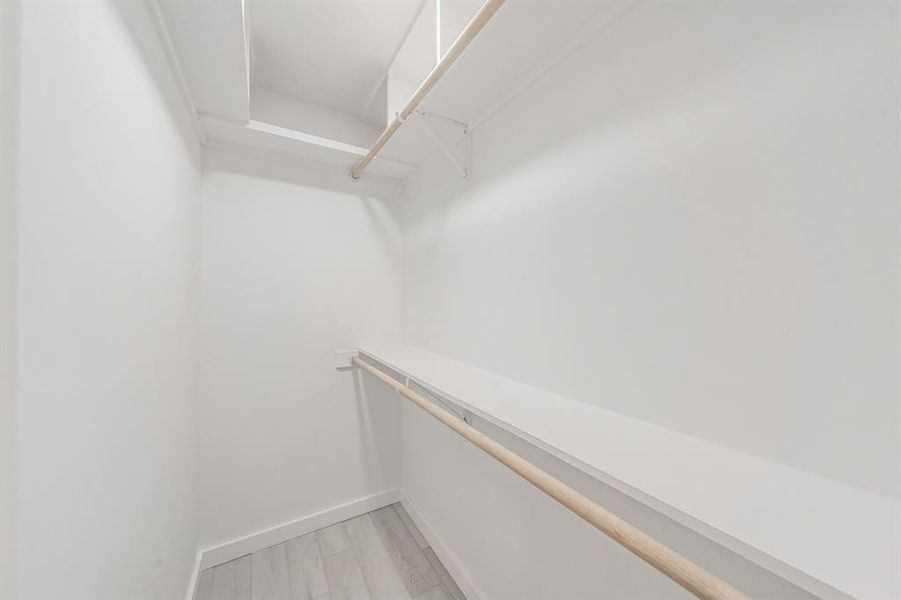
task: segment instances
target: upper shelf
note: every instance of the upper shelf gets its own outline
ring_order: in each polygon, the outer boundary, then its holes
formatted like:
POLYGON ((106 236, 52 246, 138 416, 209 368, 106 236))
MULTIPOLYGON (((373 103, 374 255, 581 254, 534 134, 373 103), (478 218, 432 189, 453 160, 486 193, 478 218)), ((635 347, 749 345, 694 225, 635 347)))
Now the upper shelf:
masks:
MULTIPOLYGON (((380 135, 384 122, 376 125, 368 113, 376 113, 387 119, 396 103, 403 105, 482 3, 478 0, 439 4, 432 0, 422 0, 422 14, 441 5, 441 19, 423 19, 420 28, 412 27, 403 40, 381 39, 377 33, 405 28, 407 9, 400 7, 380 10, 373 39, 354 39, 353 31, 370 31, 375 24, 363 20, 374 12, 347 9, 338 3, 168 2, 152 0, 147 4, 155 11, 186 96, 194 105, 206 144, 297 162, 302 162, 340 173, 352 167, 380 135), (329 48, 349 38, 340 53, 311 53, 306 45, 309 37, 330 40, 329 48), (363 111, 347 111, 365 79, 367 89, 381 78, 363 111), (268 87, 287 80, 294 94, 268 87), (399 43, 393 60, 382 46, 399 43), (336 17, 355 18, 353 27, 336 17), (338 32, 330 24, 336 22, 345 24, 338 32), (373 45, 380 51, 370 56, 373 45)), ((613 0, 604 2, 508 2, 419 106, 424 110, 473 125, 486 118, 585 41, 628 10, 637 0, 613 0)), ((366 173, 398 185, 438 152, 435 143, 415 125, 402 127, 366 173)), ((437 133, 447 145, 459 142, 460 134, 454 127, 442 132, 437 133)))
MULTIPOLYGON (((561 61, 571 55, 606 26, 624 15, 636 4, 636 0, 613 0, 606 2, 506 2, 418 106, 422 110, 466 123, 475 128, 561 61)), ((436 153, 434 146, 416 126, 403 126, 383 148, 386 155, 422 163, 436 153)), ((404 105, 435 64, 435 56, 431 62, 419 60, 413 66, 404 52, 409 43, 402 46, 396 61, 402 61, 400 78, 389 78, 389 84, 400 84, 401 97, 387 103, 389 118, 404 105)), ((478 1, 443 5, 441 20, 443 52, 463 29, 482 3, 478 1)), ((444 141, 451 143, 459 141, 460 137, 451 135, 444 141)), ((424 52, 418 51, 416 56, 421 58, 424 52)))
POLYGON ((523 439, 818 596, 825 598, 898 599, 901 581, 901 502, 637 419, 582 403, 463 364, 415 347, 365 345, 359 352, 399 373, 446 400, 523 439))

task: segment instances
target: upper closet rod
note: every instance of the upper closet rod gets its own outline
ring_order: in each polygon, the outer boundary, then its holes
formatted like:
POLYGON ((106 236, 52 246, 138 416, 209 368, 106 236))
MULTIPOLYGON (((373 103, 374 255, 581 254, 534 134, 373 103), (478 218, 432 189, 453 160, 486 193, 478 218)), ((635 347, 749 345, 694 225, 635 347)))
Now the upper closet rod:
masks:
POLYGON ((607 535, 697 597, 706 600, 749 600, 746 596, 634 526, 623 520, 520 456, 474 428, 451 413, 439 407, 407 386, 394 379, 366 362, 354 357, 351 362, 369 373, 414 403, 473 444, 506 466, 599 530, 607 535))
POLYGON ((382 133, 369 150, 356 164, 350 172, 352 179, 359 179, 366 168, 379 152, 451 66, 500 7, 506 0, 487 0, 422 83, 410 99, 382 133))

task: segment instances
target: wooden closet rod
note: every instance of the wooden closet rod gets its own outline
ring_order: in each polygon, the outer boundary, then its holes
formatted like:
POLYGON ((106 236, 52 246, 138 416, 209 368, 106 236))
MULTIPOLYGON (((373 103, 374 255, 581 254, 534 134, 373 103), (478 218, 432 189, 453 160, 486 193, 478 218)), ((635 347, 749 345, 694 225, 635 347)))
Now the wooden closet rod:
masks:
POLYGON ((448 427, 516 473, 674 581, 699 598, 706 600, 749 600, 746 596, 637 528, 623 520, 512 451, 501 445, 452 414, 366 362, 354 356, 352 363, 369 373, 424 410, 448 427))
POLYGON ((352 179, 359 179, 368 165, 375 157, 452 65, 506 0, 487 0, 424 80, 403 108, 385 129, 366 154, 355 165, 350 172, 352 179))

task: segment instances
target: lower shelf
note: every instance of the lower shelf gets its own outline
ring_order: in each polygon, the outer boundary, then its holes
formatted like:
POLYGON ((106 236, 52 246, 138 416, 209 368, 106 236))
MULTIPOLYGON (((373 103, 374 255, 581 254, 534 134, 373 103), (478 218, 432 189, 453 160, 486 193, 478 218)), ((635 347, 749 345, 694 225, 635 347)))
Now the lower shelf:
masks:
POLYGON ((833 598, 897 599, 901 581, 901 502, 649 423, 544 391, 411 346, 403 345, 382 346, 364 345, 359 353, 410 379, 437 396, 513 434, 820 597, 833 598))

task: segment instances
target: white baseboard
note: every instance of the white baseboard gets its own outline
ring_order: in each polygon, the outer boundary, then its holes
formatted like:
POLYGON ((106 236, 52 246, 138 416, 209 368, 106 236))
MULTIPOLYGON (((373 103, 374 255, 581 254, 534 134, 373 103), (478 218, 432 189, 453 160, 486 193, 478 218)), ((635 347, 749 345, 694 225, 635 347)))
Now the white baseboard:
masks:
POLYGON ((448 550, 441 540, 434 533, 423 516, 420 508, 404 489, 399 490, 400 501, 430 546, 468 600, 479 600, 487 597, 478 590, 455 556, 448 550))
POLYGON ((268 547, 398 502, 402 504, 439 559, 446 568, 468 600, 479 600, 485 596, 478 591, 459 562, 434 533, 428 525, 415 501, 403 490, 394 488, 364 497, 257 532, 253 534, 198 552, 190 582, 186 600, 192 600, 194 591, 200 571, 235 559, 268 547))
POLYGON ((367 496, 309 515, 252 534, 202 551, 199 570, 206 569, 288 540, 355 517, 399 501, 400 495, 398 489, 391 489, 367 496))
POLYGON ((185 598, 185 600, 193 600, 194 595, 201 568, 202 552, 199 550, 196 554, 194 563, 185 598))

